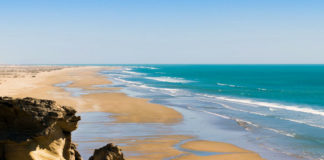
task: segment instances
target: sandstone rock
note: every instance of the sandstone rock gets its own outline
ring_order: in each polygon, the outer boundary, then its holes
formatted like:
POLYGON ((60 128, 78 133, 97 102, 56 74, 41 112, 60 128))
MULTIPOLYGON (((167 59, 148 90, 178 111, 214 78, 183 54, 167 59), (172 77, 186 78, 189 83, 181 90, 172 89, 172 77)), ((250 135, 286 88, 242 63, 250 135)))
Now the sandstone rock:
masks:
POLYGON ((8 97, 0 97, 0 160, 76 160, 80 160, 81 156, 77 151, 75 146, 71 141, 71 132, 77 128, 77 124, 81 117, 75 115, 76 111, 70 107, 57 105, 54 101, 48 100, 43 100, 31 98, 15 99, 8 97))
POLYGON ((110 143, 105 146, 101 148, 95 150, 93 156, 90 157, 89 160, 125 160, 122 153, 120 148, 117 146, 111 143, 110 143))

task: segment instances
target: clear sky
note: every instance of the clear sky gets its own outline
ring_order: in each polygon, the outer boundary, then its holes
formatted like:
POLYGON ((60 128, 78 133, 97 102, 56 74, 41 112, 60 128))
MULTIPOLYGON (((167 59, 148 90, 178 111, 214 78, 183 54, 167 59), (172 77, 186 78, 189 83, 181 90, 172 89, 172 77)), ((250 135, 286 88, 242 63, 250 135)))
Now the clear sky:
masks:
POLYGON ((83 63, 92 64, 99 63, 103 64, 144 63, 207 63, 211 64, 236 63, 324 63, 324 0, 318 0, 171 0, 0 0, 0 63, 27 64, 59 64, 74 63, 79 64, 83 63))

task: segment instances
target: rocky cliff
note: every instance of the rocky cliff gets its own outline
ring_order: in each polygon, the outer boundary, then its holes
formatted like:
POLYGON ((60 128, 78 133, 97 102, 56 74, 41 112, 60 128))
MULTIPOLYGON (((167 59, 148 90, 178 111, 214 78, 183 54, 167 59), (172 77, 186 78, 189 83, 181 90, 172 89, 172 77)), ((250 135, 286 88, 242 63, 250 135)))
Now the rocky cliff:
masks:
POLYGON ((58 160, 56 159, 65 160, 77 160, 81 159, 78 152, 74 149, 77 148, 71 142, 71 132, 77 128, 77 123, 80 119, 80 117, 75 115, 76 111, 70 107, 57 105, 54 101, 29 98, 19 99, 14 99, 7 97, 0 97, 0 159, 11 160, 30 160, 35 159, 58 160))
MULTIPOLYGON (((57 105, 54 101, 48 100, 43 100, 31 98, 15 99, 8 97, 0 97, 0 160, 81 160, 81 155, 77 152, 76 147, 71 141, 71 132, 77 128, 77 124, 81 117, 75 115, 76 111, 70 107, 57 105)), ((101 157, 108 157, 111 155, 120 155, 123 160, 123 156, 120 150, 110 150, 106 148, 106 152, 100 152, 100 155, 105 154, 101 157)), ((92 157, 98 157, 96 154, 92 157)), ((114 158, 108 160, 115 160, 114 158)))

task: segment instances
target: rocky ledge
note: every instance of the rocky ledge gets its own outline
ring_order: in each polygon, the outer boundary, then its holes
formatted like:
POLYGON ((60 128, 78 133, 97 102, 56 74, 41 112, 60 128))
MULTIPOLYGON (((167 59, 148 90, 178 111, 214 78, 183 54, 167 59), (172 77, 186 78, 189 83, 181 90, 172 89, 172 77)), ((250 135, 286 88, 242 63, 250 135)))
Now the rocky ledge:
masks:
MULTIPOLYGON (((0 160, 80 160, 82 159, 75 146, 71 141, 71 132, 76 129, 80 117, 76 116, 76 112, 73 108, 66 106, 61 106, 50 100, 44 100, 31 98, 15 99, 8 97, 0 97, 0 160)), ((92 157, 93 160, 124 160, 123 155, 118 147, 111 144, 108 145, 98 150, 95 150, 95 154, 92 157)))

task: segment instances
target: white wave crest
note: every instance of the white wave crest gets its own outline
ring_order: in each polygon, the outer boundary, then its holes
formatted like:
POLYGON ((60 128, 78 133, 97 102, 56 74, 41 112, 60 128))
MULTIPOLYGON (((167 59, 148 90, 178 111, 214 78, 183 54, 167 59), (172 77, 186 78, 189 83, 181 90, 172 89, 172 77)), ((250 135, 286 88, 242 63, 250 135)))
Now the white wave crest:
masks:
POLYGON ((146 75, 143 73, 135 72, 128 70, 123 70, 122 72, 127 74, 138 75, 146 75))
POLYGON ((243 109, 234 108, 228 105, 221 103, 215 103, 218 104, 224 107, 225 108, 232 110, 237 111, 248 113, 257 115, 262 116, 269 116, 266 114, 257 112, 242 110, 243 109))
POLYGON ((119 78, 112 78, 113 80, 124 83, 129 85, 136 86, 141 85, 143 84, 139 82, 129 81, 119 78))
POLYGON ((187 105, 187 109, 198 111, 213 115, 226 119, 231 119, 233 118, 223 115, 219 114, 212 112, 211 112, 204 110, 196 109, 192 107, 188 106, 187 105))
POLYGON ((280 118, 280 119, 289 121, 301 124, 303 124, 314 127, 319 128, 320 128, 324 129, 324 126, 313 124, 309 123, 299 120, 284 118, 280 118))
POLYGON ((140 66, 136 68, 142 68, 154 70, 159 68, 152 67, 140 66))
POLYGON ((255 127, 260 127, 260 126, 249 121, 244 120, 240 119, 232 119, 234 120, 238 123, 240 124, 244 123, 255 127))
POLYGON ((148 66, 126 66, 128 67, 123 67, 127 70, 131 70, 134 68, 149 69, 154 70, 156 69, 160 69, 159 68, 148 66))
POLYGON ((256 88, 261 91, 266 91, 268 89, 262 88, 256 88))
POLYGON ((223 115, 212 112, 207 111, 203 110, 200 111, 207 113, 208 114, 214 115, 225 119, 232 119, 230 117, 223 115))
POLYGON ((318 110, 310 108, 302 107, 291 105, 286 105, 275 103, 268 102, 264 102, 247 99, 240 99, 225 97, 219 96, 215 96, 203 94, 203 96, 205 96, 211 98, 215 98, 221 100, 232 102, 254 105, 264 107, 268 107, 272 109, 280 109, 292 111, 296 112, 300 112, 310 114, 324 116, 324 111, 322 110, 318 110))
POLYGON ((132 70, 132 68, 128 67, 124 67, 124 70, 132 70))
POLYGON ((230 84, 218 83, 217 84, 217 85, 222 86, 235 87, 240 87, 235 85, 230 84))
POLYGON ((172 96, 177 96, 177 95, 182 93, 182 90, 178 89, 164 88, 160 88, 152 87, 145 85, 139 85, 135 87, 144 88, 150 90, 152 92, 158 92, 166 94, 172 96))
POLYGON ((189 83, 194 81, 192 81, 186 80, 182 78, 168 77, 146 77, 144 78, 149 79, 163 82, 178 83, 189 83))
POLYGON ((285 131, 272 128, 271 128, 260 126, 249 121, 244 120, 240 119, 233 119, 237 122, 240 123, 244 122, 243 123, 259 128, 263 128, 270 131, 286 136, 290 137, 294 137, 297 135, 294 133, 289 133, 285 131))
POLYGON ((294 133, 290 133, 280 130, 271 128, 263 127, 266 129, 273 132, 283 135, 290 137, 294 137, 297 135, 294 133))

